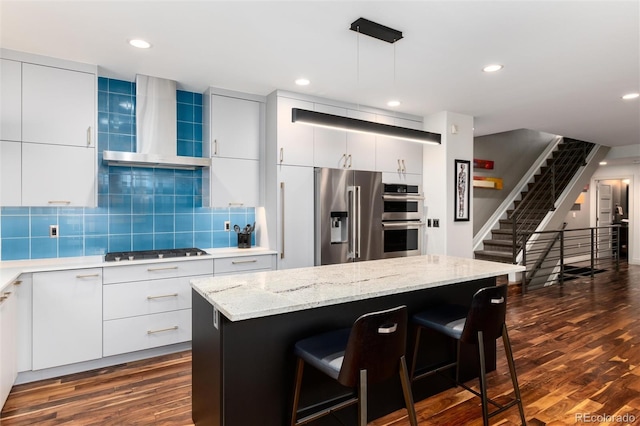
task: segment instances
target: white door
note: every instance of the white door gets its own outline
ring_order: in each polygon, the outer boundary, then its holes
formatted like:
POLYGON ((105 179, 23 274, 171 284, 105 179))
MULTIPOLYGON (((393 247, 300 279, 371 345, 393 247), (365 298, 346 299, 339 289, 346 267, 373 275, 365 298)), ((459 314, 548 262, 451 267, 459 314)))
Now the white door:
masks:
MULTIPOLYGON (((357 170, 363 170, 372 171, 376 170, 376 135, 353 132, 347 133, 347 141, 348 167, 357 170)), ((348 117, 367 121, 375 121, 375 114, 352 110, 347 110, 348 117)))
MULTIPOLYGON (((612 186, 608 184, 598 183, 597 186, 597 206, 596 227, 606 227, 612 225, 612 216, 613 212, 612 205, 612 186)), ((597 229, 597 240, 596 257, 601 258, 606 258, 611 257, 612 251, 612 246, 611 231, 607 229, 597 229)))

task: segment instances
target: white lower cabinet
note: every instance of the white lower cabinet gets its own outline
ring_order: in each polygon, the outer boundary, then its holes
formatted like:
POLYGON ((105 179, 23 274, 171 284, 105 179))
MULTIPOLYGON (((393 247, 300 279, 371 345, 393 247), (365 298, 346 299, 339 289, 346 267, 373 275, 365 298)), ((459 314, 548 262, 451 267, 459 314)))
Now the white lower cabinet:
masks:
POLYGON ((17 376, 18 369, 17 366, 18 361, 17 346, 18 314, 18 303, 17 296, 11 284, 0 292, 0 408, 3 406, 9 394, 17 376))
POLYGON ((215 276, 236 274, 238 273, 264 271, 276 269, 276 263, 275 254, 271 255, 242 256, 223 258, 214 259, 214 272, 215 276))
POLYGON ((191 291, 190 280, 213 276, 213 259, 209 259, 117 266, 105 268, 103 292, 104 303, 103 320, 103 356, 110 356, 184 342, 191 341, 191 291))
POLYGON ((117 319, 104 322, 104 356, 108 356, 158 347, 187 341, 191 341, 191 308, 179 310, 117 319))
POLYGON ((97 359, 102 357, 102 268, 93 268, 51 272, 33 273, 33 370, 37 370, 97 359))

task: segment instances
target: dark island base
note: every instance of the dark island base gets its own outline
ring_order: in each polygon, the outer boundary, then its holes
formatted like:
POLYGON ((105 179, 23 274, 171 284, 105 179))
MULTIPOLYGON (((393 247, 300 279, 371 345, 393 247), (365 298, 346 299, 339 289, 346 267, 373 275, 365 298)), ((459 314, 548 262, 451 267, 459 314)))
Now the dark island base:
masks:
MULTIPOLYGON (((350 326, 363 313, 406 305, 410 315, 429 306, 445 302, 468 306, 475 291, 482 287, 496 285, 495 277, 473 281, 290 313, 234 322, 219 314, 214 327, 214 306, 193 290, 192 373, 192 414, 195 425, 218 426, 280 426, 289 424, 295 364, 292 348, 297 340, 326 331, 350 326)), ((305 370, 300 407, 308 407, 320 401, 347 395, 350 391, 308 366, 305 370)), ((399 379, 393 379, 389 382, 369 387, 369 420, 375 419, 404 407, 399 379)), ((455 359, 455 343, 440 334, 423 332, 417 366, 455 359)), ((451 381, 435 375, 414 383, 412 387, 416 402, 452 386, 451 381)), ((466 380, 477 377, 477 353, 475 347, 463 345, 461 349, 461 379, 466 380)), ((345 424, 355 424, 357 416, 355 406, 334 414, 345 424)), ((495 370, 496 343, 488 341, 485 348, 488 370, 495 370)), ((310 424, 314 426, 334 426, 340 423, 331 415, 310 424)), ((407 352, 409 366, 411 361, 414 329, 410 328, 407 352)))

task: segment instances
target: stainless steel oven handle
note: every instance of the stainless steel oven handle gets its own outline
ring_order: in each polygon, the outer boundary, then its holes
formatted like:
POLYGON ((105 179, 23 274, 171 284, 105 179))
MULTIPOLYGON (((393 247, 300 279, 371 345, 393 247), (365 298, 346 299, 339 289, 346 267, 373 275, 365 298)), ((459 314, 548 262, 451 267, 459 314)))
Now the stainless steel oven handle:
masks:
POLYGON ((383 194, 383 200, 400 201, 424 200, 425 198, 422 194, 408 195, 410 194, 405 195, 387 194, 383 194))
POLYGON ((407 228, 416 229, 425 225, 423 222, 416 222, 412 221, 410 222, 382 222, 383 229, 384 228, 407 228))

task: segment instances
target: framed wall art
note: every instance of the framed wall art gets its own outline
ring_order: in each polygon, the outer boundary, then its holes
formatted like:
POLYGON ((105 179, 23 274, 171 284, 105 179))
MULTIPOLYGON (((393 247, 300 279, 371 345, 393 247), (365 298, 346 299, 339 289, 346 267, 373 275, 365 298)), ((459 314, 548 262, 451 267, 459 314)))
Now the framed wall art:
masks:
POLYGON ((454 211, 455 212, 454 221, 470 221, 470 185, 471 181, 470 162, 469 160, 461 160, 455 159, 455 173, 454 180, 455 184, 454 211))

